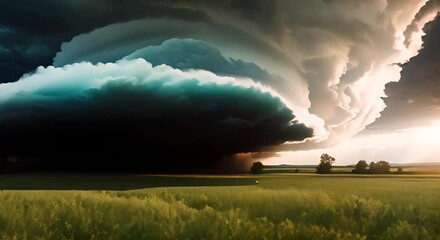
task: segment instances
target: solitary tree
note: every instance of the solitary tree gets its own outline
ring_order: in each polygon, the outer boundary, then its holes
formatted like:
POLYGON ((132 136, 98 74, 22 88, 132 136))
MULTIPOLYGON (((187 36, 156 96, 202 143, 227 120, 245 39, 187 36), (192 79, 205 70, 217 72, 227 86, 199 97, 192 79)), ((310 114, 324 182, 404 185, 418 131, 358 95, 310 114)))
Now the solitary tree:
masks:
POLYGON ((260 162, 254 162, 250 170, 252 174, 262 174, 263 172, 264 165, 260 162))
POLYGON ((351 171, 354 173, 367 173, 368 171, 368 165, 366 161, 364 160, 360 160, 356 165, 354 169, 351 171))
POLYGON ((403 170, 400 166, 397 170, 398 175, 399 174, 403 173, 403 170))
POLYGON ((316 168, 316 173, 322 174, 326 174, 331 173, 332 164, 335 162, 335 158, 329 155, 324 153, 325 154, 322 154, 320 159, 320 163, 316 168))

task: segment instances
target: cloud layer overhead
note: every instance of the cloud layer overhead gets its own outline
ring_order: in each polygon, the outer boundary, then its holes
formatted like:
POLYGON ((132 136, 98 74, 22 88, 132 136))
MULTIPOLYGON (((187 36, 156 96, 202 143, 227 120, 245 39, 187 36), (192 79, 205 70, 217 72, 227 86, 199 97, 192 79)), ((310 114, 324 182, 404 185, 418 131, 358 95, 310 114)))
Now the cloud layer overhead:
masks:
POLYGON ((419 53, 423 45, 424 26, 435 19, 440 9, 439 1, 413 0, 335 1, 331 0, 291 1, 238 0, 228 1, 175 0, 157 1, 119 1, 109 0, 64 2, 19 0, 12 3, 0 3, 0 83, 0 139, 1 157, 18 156, 41 168, 130 170, 150 168, 154 170, 181 169, 188 165, 191 169, 210 170, 224 164, 225 159, 238 159, 242 156, 276 155, 280 151, 293 151, 332 145, 356 135, 378 119, 387 105, 384 101, 386 84, 401 79, 402 66, 419 53), (81 16, 74 21, 71 16, 81 16))

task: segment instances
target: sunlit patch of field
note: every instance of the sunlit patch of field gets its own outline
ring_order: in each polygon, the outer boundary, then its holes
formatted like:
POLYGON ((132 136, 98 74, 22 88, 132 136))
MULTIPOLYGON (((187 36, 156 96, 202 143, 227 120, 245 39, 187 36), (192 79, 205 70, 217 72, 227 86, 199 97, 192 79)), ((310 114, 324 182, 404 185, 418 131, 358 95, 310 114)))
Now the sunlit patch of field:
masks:
POLYGON ((440 239, 440 175, 391 174, 387 175, 367 175, 339 174, 323 175, 302 173, 294 174, 276 174, 225 176, 203 176, 199 175, 167 176, 56 175, 0 175, 0 189, 13 189, 14 182, 24 190, 0 190, 0 239, 226 239, 440 239), (53 189, 84 189, 80 190, 49 190, 51 185, 53 189), (87 190, 95 188, 101 190, 87 190))

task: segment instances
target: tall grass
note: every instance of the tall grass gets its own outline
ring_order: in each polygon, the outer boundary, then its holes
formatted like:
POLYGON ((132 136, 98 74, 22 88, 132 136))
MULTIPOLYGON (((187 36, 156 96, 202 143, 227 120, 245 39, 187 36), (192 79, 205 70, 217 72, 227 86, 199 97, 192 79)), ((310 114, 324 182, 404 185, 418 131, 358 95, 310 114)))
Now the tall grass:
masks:
MULTIPOLYGON (((415 204, 405 204, 404 198, 388 201, 388 195, 370 197, 366 194, 358 194, 354 191, 329 191, 319 188, 297 187, 280 183, 295 182, 295 179, 264 179, 262 185, 241 187, 202 187, 158 188, 129 191, 0 191, 0 239, 7 239, 440 239, 440 208, 435 208, 434 203, 428 206, 419 201, 415 204)), ((316 178, 323 183, 327 178, 316 178)))

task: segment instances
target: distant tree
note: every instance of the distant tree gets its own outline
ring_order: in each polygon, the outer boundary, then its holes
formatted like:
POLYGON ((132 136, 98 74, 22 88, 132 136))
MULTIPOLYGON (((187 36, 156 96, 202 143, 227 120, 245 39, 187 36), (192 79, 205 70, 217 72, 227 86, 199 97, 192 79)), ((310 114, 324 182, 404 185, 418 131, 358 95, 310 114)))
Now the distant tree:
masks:
POLYGON ((295 173, 299 173, 299 169, 295 169, 294 172, 295 173))
POLYGON ((335 158, 325 153, 323 154, 322 154, 320 159, 320 163, 316 168, 316 173, 322 174, 326 174, 331 173, 332 164, 335 162, 335 158))
POLYGON ((369 173, 378 174, 382 174, 389 173, 391 167, 389 163, 385 161, 378 161, 377 163, 371 162, 369 168, 369 173))
POLYGON ((396 172, 396 173, 400 174, 403 173, 403 169, 400 167, 399 167, 396 172))
POLYGON ((379 167, 380 173, 390 173, 391 166, 390 165, 387 161, 380 161, 375 164, 380 166, 379 167))
POLYGON ((254 162, 250 170, 251 173, 254 174, 262 174, 263 172, 264 165, 260 162, 254 162))
POLYGON ((375 162, 371 162, 369 165, 368 173, 369 172, 370 173, 374 173, 375 170, 376 172, 376 166, 375 162))
POLYGON ((366 161, 364 160, 360 160, 356 165, 354 169, 351 171, 354 173, 360 173, 358 174, 368 173, 368 165, 366 161))

